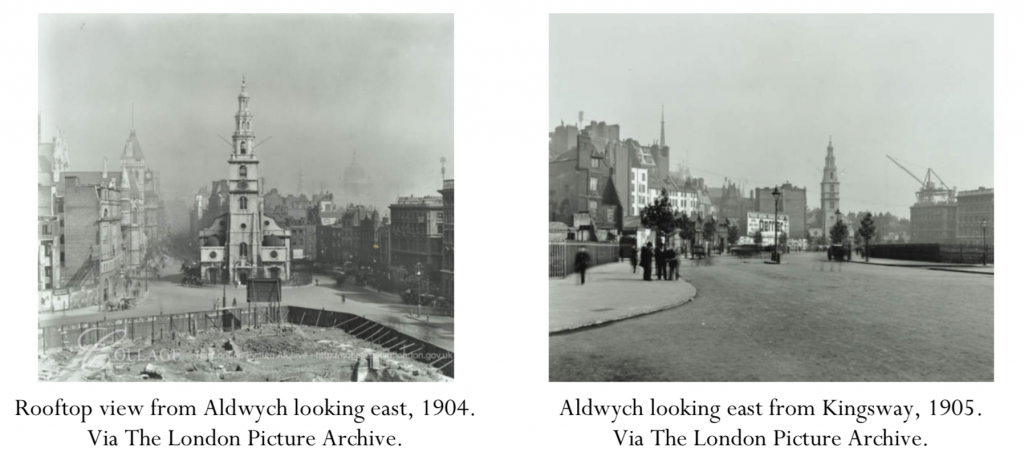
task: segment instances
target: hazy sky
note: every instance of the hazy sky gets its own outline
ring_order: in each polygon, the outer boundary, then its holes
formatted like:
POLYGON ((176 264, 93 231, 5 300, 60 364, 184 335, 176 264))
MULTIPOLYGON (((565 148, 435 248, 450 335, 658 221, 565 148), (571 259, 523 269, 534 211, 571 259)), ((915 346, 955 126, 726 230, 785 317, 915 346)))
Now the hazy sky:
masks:
POLYGON ((189 192, 227 175, 230 147, 217 137, 231 138, 241 81, 245 74, 257 141, 273 136, 257 151, 267 186, 291 194, 297 190, 299 168, 303 169, 308 193, 319 189, 322 181, 328 190, 337 190, 343 170, 351 163, 354 149, 363 168, 404 194, 435 195, 440 185, 440 156, 448 157, 448 178, 454 177, 454 79, 453 16, 245 15, 114 15, 104 16, 39 16, 39 109, 43 117, 43 139, 48 142, 59 126, 67 134, 72 170, 101 170, 104 156, 115 169, 132 124, 133 99, 137 136, 151 166, 161 171, 164 192, 189 192))
POLYGON ((949 185, 962 190, 993 186, 993 21, 990 15, 797 15, 553 15, 550 20, 550 127, 575 121, 581 109, 585 119, 621 124, 622 138, 631 137, 647 145, 659 137, 660 105, 665 105, 666 139, 672 151, 673 167, 689 154, 691 171, 719 187, 725 177, 746 182, 747 189, 790 181, 808 188, 808 205, 819 206, 821 173, 830 134, 841 173, 841 205, 844 211, 887 211, 907 217, 919 184, 884 157, 888 154, 915 165, 906 166, 922 178, 929 166, 949 185))

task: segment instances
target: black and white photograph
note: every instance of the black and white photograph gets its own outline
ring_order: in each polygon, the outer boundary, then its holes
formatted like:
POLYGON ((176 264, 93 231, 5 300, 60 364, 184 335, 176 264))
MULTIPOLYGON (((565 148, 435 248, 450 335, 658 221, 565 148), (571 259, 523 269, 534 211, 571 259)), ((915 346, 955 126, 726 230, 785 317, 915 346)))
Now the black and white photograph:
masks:
POLYGON ((47 381, 427 382, 454 379, 454 15, 245 14, 42 14, 38 16, 38 380, 47 381))
POLYGON ((888 382, 991 382, 994 378, 994 36, 992 15, 715 14, 569 15, 549 16, 549 381, 888 382))

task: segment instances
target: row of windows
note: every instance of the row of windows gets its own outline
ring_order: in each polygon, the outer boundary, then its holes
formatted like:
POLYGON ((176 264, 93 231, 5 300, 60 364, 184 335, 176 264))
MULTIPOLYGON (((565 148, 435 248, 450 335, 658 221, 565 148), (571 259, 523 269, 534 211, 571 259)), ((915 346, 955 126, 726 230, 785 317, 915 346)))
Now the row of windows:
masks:
MULTIPOLYGON (((422 211, 410 210, 395 210, 392 212, 393 220, 404 219, 419 219, 419 218, 427 215, 428 214, 422 211)), ((443 211, 437 211, 436 214, 438 220, 443 222, 445 218, 443 211)))

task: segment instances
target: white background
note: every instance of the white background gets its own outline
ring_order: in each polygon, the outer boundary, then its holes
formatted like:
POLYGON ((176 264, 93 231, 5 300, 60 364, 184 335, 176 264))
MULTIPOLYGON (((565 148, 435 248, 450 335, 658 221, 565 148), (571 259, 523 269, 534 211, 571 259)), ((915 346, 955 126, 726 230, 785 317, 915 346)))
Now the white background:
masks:
MULTIPOLYGON (((704 465, 905 465, 923 462, 933 465, 1019 466, 1022 327, 1018 267, 1021 255, 1012 242, 1024 226, 1009 212, 1022 202, 1013 176, 1020 172, 1021 86, 1021 17, 1018 6, 988 2, 856 2, 825 9, 816 2, 761 3, 590 2, 345 2, 167 2, 160 7, 175 12, 341 12, 455 12, 456 102, 456 153, 459 159, 458 379, 452 384, 329 384, 321 383, 235 384, 167 383, 157 385, 94 383, 38 383, 36 371, 34 256, 34 166, 37 82, 35 10, 7 5, 0 21, 4 67, 2 111, 7 213, 3 244, 12 257, 2 269, 6 324, 3 344, 2 459, 6 465, 163 466, 246 464, 257 466, 286 463, 322 466, 367 463, 390 466, 567 464, 596 465, 662 463, 704 465), (547 118, 548 12, 572 12, 866 12, 953 11, 995 12, 996 108, 995 138, 1000 236, 1004 239, 997 282, 995 383, 954 384, 793 383, 627 383, 581 384, 548 383, 547 286, 545 259, 547 118), (697 427, 727 433, 738 424, 748 433, 769 433, 773 428, 848 436, 853 429, 881 431, 882 419, 859 425, 847 418, 725 420, 713 427, 703 418, 632 418, 611 424, 609 419, 557 417, 564 399, 579 397, 601 403, 626 403, 630 398, 729 404, 750 404, 776 397, 788 402, 819 405, 824 397, 859 403, 913 404, 923 413, 930 399, 973 399, 982 416, 932 418, 911 424, 885 423, 890 430, 923 435, 928 448, 685 448, 617 446, 611 429, 669 428, 682 433, 697 427), (408 402, 418 413, 412 421, 372 419, 362 425, 363 430, 397 435, 401 448, 260 448, 92 447, 85 429, 105 429, 117 434, 128 427, 202 433, 215 426, 219 432, 244 434, 246 429, 322 436, 326 430, 355 431, 349 418, 268 418, 256 425, 246 418, 110 418, 94 415, 87 425, 59 417, 14 418, 14 398, 52 404, 58 398, 95 405, 107 402, 146 404, 153 398, 204 406, 208 398, 235 397, 246 403, 268 403, 274 398, 370 404, 408 402), (423 399, 465 399, 474 417, 431 418, 421 415, 423 399)), ((143 12, 139 2, 52 2, 39 7, 52 12, 143 12)))

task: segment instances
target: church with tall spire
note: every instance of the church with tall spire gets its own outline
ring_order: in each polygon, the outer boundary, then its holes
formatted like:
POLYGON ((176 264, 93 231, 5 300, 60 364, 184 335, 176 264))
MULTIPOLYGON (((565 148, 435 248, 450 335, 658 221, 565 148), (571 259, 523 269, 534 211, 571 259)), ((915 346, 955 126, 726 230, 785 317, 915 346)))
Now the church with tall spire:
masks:
POLYGON ((830 136, 826 154, 825 163, 821 185, 821 204, 823 235, 823 240, 826 245, 830 242, 830 230, 835 225, 838 218, 836 214, 840 209, 840 182, 838 178, 838 174, 831 136, 830 136))
POLYGON ((243 76, 235 119, 235 129, 232 135, 232 150, 228 160, 228 209, 199 233, 201 266, 204 279, 216 283, 226 282, 244 284, 251 278, 280 278, 286 282, 290 277, 290 245, 291 231, 279 226, 275 220, 263 212, 263 193, 262 180, 259 175, 259 160, 256 153, 256 139, 253 129, 253 115, 249 108, 249 96, 243 76))
POLYGON ((661 121, 661 127, 659 145, 663 147, 667 146, 665 134, 664 106, 662 104, 661 121))

